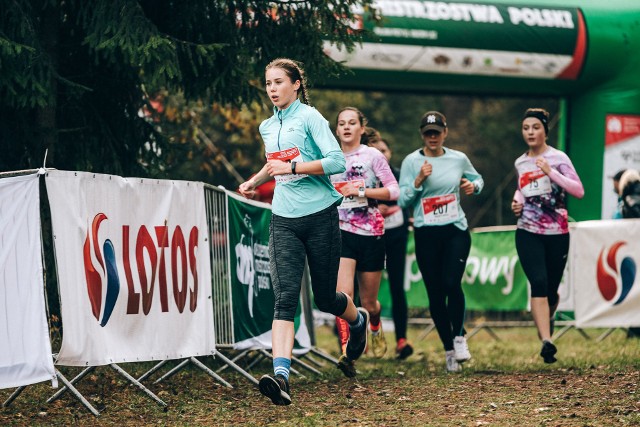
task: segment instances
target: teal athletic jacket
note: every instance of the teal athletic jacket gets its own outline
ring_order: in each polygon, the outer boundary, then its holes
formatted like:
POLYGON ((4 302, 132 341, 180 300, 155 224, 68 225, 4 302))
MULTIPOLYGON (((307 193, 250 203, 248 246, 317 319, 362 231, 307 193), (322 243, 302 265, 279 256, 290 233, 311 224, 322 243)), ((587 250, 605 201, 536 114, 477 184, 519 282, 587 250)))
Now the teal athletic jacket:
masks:
POLYGON ((414 227, 453 224, 460 229, 465 231, 468 227, 466 217, 460 205, 460 181, 463 177, 472 182, 475 188, 474 194, 479 194, 485 184, 482 177, 475 169, 466 155, 460 151, 444 148, 444 155, 437 157, 426 157, 421 149, 412 152, 402 162, 400 177, 400 195, 397 203, 404 208, 411 208, 414 219, 414 227), (432 173, 422 184, 420 188, 414 188, 414 181, 426 159, 432 166, 432 173), (435 196, 440 196, 441 201, 435 196))
POLYGON ((328 122, 316 109, 297 100, 284 110, 279 110, 274 106, 274 115, 262 122, 259 130, 264 142, 267 159, 276 158, 285 161, 307 162, 320 159, 325 175, 316 175, 292 174, 277 176, 272 205, 272 212, 279 216, 293 218, 301 217, 318 212, 330 206, 341 202, 342 196, 334 187, 329 179, 330 175, 344 172, 346 168, 345 158, 328 122))

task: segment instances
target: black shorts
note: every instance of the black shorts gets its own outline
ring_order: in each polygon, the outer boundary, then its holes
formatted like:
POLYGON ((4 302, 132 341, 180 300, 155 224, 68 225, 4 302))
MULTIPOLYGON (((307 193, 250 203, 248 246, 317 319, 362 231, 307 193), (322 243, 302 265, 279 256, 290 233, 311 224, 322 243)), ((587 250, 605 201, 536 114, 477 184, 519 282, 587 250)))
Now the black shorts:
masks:
POLYGON ((341 230, 342 240, 341 258, 348 258, 356 260, 356 271, 365 272, 372 272, 384 270, 385 250, 384 236, 365 236, 352 233, 341 230))

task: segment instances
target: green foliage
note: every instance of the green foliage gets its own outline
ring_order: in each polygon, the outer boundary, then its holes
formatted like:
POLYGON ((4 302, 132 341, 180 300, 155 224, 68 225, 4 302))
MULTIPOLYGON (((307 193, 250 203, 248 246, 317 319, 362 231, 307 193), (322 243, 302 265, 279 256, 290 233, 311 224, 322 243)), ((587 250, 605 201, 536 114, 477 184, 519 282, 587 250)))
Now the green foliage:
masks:
POLYGON ((188 101, 202 100, 203 105, 249 105, 259 99, 265 65, 276 57, 292 57, 304 63, 309 76, 334 77, 344 69, 323 54, 323 44, 328 41, 350 50, 360 39, 360 34, 349 27, 353 7, 368 8, 371 0, 323 1, 228 1, 196 0, 188 2, 136 0, 3 0, 0 22, 0 149, 4 154, 0 160, 0 171, 41 166, 45 150, 49 149, 48 166, 117 174, 151 176, 166 173, 164 140, 152 123, 139 112, 158 92, 179 93, 188 101))

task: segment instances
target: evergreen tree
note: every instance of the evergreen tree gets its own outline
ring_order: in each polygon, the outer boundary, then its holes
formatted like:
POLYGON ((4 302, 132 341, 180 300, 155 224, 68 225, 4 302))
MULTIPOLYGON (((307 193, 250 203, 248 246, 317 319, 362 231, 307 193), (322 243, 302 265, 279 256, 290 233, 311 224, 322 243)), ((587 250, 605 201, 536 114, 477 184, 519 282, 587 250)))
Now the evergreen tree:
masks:
POLYGON ((323 44, 328 41, 350 50, 362 35, 351 26, 354 6, 366 11, 372 0, 284 1, 234 1, 193 0, 186 2, 162 0, 0 0, 0 153, 0 171, 39 167, 48 148, 47 167, 141 176, 166 176, 167 140, 144 112, 153 110, 151 103, 160 91, 182 94, 187 101, 200 99, 202 103, 237 106, 255 101, 262 91, 264 66, 275 57, 290 57, 303 62, 310 77, 334 77, 344 69, 323 54, 323 44))

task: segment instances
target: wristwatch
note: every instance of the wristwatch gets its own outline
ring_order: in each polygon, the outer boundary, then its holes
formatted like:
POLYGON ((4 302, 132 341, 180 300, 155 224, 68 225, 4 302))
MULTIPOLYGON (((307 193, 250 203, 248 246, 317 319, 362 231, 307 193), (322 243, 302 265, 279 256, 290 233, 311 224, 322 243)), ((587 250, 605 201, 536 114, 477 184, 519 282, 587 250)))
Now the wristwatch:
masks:
POLYGON ((359 187, 358 190, 358 197, 365 197, 365 187, 359 187))
POLYGON ((296 166, 297 162, 295 161, 291 161, 291 172, 292 174, 296 174, 296 166))

